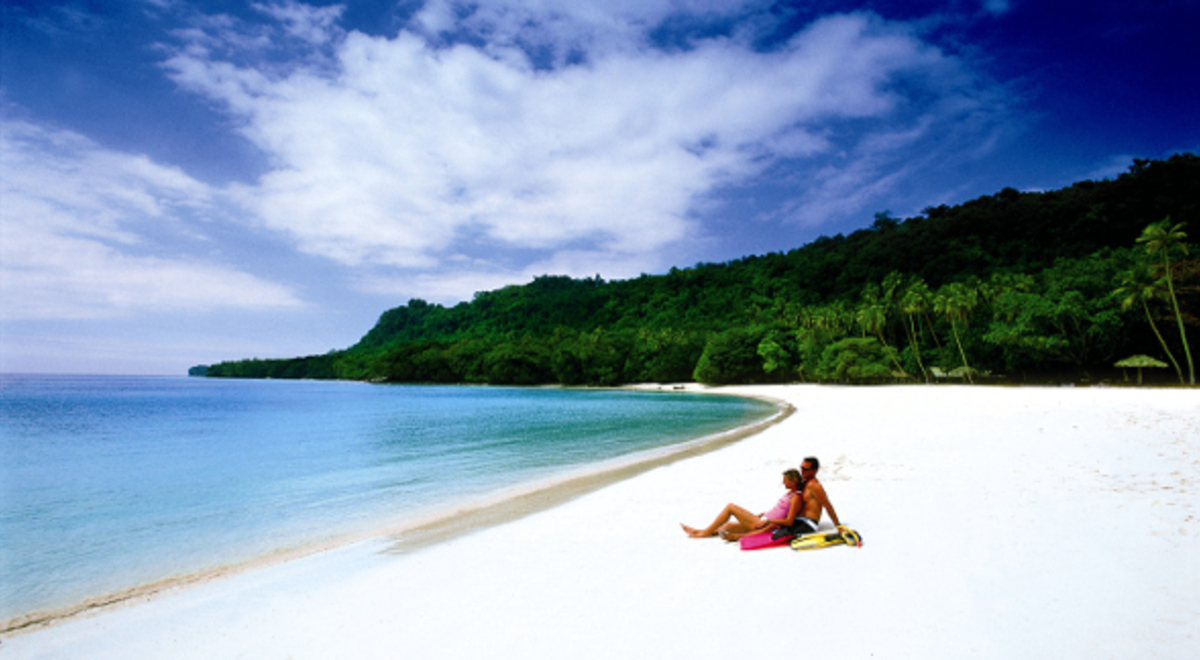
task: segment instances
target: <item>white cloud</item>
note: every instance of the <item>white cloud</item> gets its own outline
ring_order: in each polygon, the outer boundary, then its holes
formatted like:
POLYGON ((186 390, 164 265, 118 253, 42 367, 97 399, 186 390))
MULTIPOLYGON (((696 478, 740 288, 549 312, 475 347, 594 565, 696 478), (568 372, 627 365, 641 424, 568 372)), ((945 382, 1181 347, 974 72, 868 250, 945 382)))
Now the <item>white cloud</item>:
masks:
POLYGON ((436 40, 443 34, 468 33, 482 38, 489 54, 504 56, 504 49, 517 45, 547 50, 554 64, 561 65, 571 56, 586 55, 593 58, 602 57, 617 51, 637 50, 645 46, 648 32, 671 16, 705 17, 715 19, 736 16, 754 8, 763 8, 771 4, 763 0, 578 0, 569 3, 556 0, 491 0, 484 2, 469 0, 429 0, 411 22, 414 30, 436 40))
POLYGON ((846 165, 821 168, 812 175, 812 188, 814 194, 779 211, 795 222, 810 226, 819 226, 824 219, 832 215, 850 215, 866 213, 868 202, 890 189, 908 173, 911 167, 886 170, 878 163, 869 158, 859 158, 846 165))
POLYGON ((283 2, 267 4, 252 3, 253 8, 276 19, 285 25, 286 31, 292 36, 312 44, 322 44, 328 41, 339 32, 336 23, 345 9, 344 5, 333 5, 325 7, 315 7, 295 2, 295 0, 287 0, 283 2))
MULTIPOLYGON (((451 25, 495 37, 487 46, 440 46, 409 30, 390 39, 353 33, 336 42, 336 60, 281 72, 232 64, 198 49, 184 49, 167 63, 177 83, 220 101, 244 121, 243 133, 269 156, 275 167, 255 184, 241 187, 235 193, 268 227, 291 235, 302 250, 352 265, 383 265, 436 272, 492 252, 535 251, 535 260, 506 270, 511 276, 531 268, 567 265, 591 274, 602 264, 647 267, 666 249, 696 231, 693 209, 715 187, 743 182, 782 158, 835 157, 847 150, 880 152, 897 148, 874 136, 933 130, 907 95, 933 97, 925 112, 946 111, 936 100, 957 94, 955 64, 905 30, 868 15, 834 16, 817 21, 775 52, 757 52, 738 39, 707 39, 686 50, 663 52, 626 38, 687 5, 663 2, 621 5, 611 10, 585 3, 550 12, 549 5, 489 3, 460 20, 452 5, 432 2, 418 20, 429 31, 447 31, 451 25), (543 38, 558 43, 623 45, 590 50, 584 64, 537 69, 518 48, 540 24, 543 38)), ((715 11, 720 3, 695 3, 700 9, 715 11)), ((845 185, 832 185, 829 194, 846 194, 845 185)), ((484 268, 475 279, 498 272, 484 268)))
POLYGON ((227 266, 208 263, 194 256, 162 249, 160 237, 195 242, 200 238, 195 221, 213 208, 215 192, 177 169, 158 165, 143 156, 112 152, 72 132, 49 129, 21 121, 0 121, 0 276, 0 319, 105 318, 152 310, 208 310, 225 307, 260 307, 292 308, 302 304, 289 290, 227 266))
POLYGON ((609 252, 561 250, 553 253, 544 259, 533 259, 514 268, 480 259, 457 259, 442 269, 408 273, 401 276, 381 274, 376 270, 359 276, 356 283, 361 290, 395 299, 419 298, 432 302, 451 304, 470 299, 474 293, 489 291, 513 284, 527 283, 539 276, 550 274, 584 278, 600 275, 606 279, 622 279, 635 277, 659 266, 654 261, 638 255, 631 256, 617 255, 609 252))

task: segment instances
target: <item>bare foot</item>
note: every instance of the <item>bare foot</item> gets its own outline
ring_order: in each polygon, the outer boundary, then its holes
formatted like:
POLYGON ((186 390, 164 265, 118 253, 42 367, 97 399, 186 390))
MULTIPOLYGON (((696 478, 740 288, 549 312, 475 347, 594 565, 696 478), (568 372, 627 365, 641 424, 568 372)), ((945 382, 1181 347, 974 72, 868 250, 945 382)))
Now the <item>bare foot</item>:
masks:
POLYGON ((729 530, 723 530, 719 533, 722 539, 728 542, 732 542, 737 541, 742 537, 748 535, 748 533, 728 531, 729 530))
POLYGON ((682 528, 689 537, 696 538, 702 538, 711 537, 713 534, 706 533, 704 530, 698 530, 689 526, 681 524, 682 528))

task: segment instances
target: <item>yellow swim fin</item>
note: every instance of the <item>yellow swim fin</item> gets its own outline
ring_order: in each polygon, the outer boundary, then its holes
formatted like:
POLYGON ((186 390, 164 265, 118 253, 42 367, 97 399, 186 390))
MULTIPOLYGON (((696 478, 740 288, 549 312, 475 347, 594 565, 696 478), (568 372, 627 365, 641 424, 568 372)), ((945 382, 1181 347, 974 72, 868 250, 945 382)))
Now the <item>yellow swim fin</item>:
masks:
POLYGON ((849 545, 858 547, 862 546, 861 535, 856 531, 843 526, 832 532, 817 532, 797 537, 791 543, 791 547, 797 551, 823 548, 833 545, 849 545))

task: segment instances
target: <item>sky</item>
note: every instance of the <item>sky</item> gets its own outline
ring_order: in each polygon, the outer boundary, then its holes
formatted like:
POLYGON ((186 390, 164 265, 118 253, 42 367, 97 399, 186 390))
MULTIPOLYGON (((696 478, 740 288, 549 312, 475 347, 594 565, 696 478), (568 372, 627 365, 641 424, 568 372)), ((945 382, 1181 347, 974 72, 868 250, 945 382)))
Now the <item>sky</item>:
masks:
POLYGON ((1115 1, 1005 0, 570 0, 373 0, 362 2, 131 0, 3 0, 0 33, 0 373, 182 374, 193 365, 229 360, 320 354, 355 344, 385 310, 414 298, 449 305, 544 274, 620 279, 800 247, 813 240, 870 226, 878 212, 904 218, 1010 188, 1033 191, 1118 176, 1137 159, 1200 151, 1200 71, 1194 45, 1200 0, 1115 1))

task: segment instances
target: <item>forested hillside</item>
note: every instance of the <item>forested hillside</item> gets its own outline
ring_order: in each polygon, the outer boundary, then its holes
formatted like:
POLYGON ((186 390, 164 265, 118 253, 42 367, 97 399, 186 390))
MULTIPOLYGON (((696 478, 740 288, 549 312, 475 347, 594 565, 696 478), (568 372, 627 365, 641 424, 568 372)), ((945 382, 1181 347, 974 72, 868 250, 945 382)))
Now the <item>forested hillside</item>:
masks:
POLYGON ((358 343, 342 352, 292 359, 224 362, 205 369, 210 377, 335 378, 404 382, 554 383, 599 385, 696 380, 712 383, 807 381, 833 382, 930 381, 939 378, 1037 380, 1053 373, 1085 378, 1111 374, 1115 361, 1141 353, 1163 362, 1157 380, 1193 381, 1188 333, 1195 334, 1200 303, 1200 261, 1187 243, 1200 233, 1200 157, 1184 153, 1163 161, 1136 160, 1128 172, 1113 180, 1081 182, 1057 191, 1024 194, 1010 188, 954 207, 938 206, 906 220, 879 213, 870 227, 845 236, 824 237, 797 249, 616 281, 545 276, 525 285, 478 293, 472 301, 446 307, 415 299, 388 311, 358 343))

